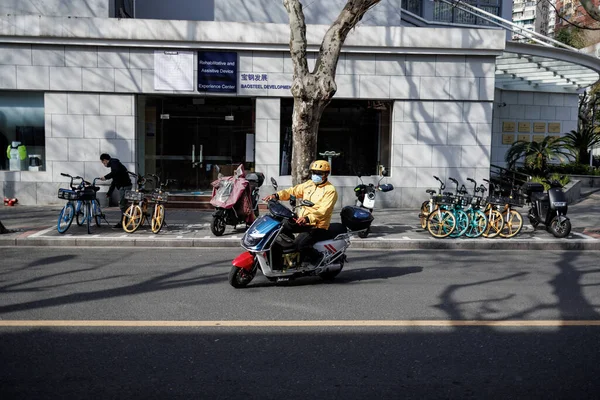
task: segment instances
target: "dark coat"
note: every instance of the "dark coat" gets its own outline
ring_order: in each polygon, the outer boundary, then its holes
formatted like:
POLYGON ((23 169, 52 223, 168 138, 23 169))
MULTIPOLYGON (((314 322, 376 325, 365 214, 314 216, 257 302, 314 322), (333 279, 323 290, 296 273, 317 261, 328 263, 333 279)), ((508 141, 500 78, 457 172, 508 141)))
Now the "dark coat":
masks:
POLYGON ((108 166, 111 170, 111 172, 103 177, 106 179, 113 179, 107 194, 110 195, 114 191, 115 187, 118 189, 132 185, 128 172, 125 166, 121 163, 119 159, 111 158, 108 162, 108 166))

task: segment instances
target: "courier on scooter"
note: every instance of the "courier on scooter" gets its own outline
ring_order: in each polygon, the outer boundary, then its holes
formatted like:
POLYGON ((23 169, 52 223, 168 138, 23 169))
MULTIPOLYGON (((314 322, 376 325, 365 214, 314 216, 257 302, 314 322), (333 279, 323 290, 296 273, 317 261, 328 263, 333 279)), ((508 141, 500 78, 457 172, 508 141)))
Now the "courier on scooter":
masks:
POLYGON ((327 231, 329 227, 334 207, 337 201, 337 192, 335 188, 327 179, 331 171, 329 162, 322 160, 316 160, 310 166, 311 179, 288 189, 281 190, 273 194, 267 196, 262 200, 267 201, 274 199, 281 200, 289 200, 292 196, 311 202, 313 206, 307 206, 300 208, 298 216, 294 222, 286 221, 283 230, 292 233, 299 233, 294 240, 296 247, 302 254, 307 255, 313 262, 322 255, 312 247, 315 242, 328 238, 329 234, 327 231))

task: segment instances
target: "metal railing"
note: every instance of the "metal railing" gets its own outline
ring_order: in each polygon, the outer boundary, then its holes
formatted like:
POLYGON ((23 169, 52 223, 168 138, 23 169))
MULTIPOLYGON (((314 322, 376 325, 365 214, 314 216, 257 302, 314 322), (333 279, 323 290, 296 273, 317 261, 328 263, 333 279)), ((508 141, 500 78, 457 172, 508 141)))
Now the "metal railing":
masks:
POLYGON ((538 44, 550 47, 556 46, 578 52, 579 50, 556 40, 531 30, 526 29, 512 22, 482 9, 459 0, 435 0, 435 1, 448 4, 467 13, 471 14, 492 24, 502 28, 538 44))

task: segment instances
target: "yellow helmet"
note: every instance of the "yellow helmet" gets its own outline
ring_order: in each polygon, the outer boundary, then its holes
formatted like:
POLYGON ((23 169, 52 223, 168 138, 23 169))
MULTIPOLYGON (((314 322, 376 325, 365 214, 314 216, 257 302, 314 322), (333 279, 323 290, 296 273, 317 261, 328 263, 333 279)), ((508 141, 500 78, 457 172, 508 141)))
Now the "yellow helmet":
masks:
POLYGON ((311 164, 310 169, 312 171, 330 172, 330 165, 328 161, 322 160, 316 160, 311 164))

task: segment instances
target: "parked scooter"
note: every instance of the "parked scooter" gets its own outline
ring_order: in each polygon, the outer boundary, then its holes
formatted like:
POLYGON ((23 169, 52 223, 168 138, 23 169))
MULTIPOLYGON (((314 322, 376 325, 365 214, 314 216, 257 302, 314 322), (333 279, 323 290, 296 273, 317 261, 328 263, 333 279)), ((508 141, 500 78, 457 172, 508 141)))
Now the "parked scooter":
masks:
MULTIPOLYGON (((292 210, 285 206, 278 200, 273 199, 268 202, 269 213, 259 217, 245 233, 240 244, 246 251, 234 259, 228 278, 229 283, 236 288, 243 288, 251 282, 259 269, 268 280, 280 282, 304 276, 319 276, 327 281, 336 277, 342 270, 346 261, 345 253, 351 242, 350 237, 354 234, 369 228, 373 218, 369 212, 358 207, 350 206, 344 207, 341 212, 341 223, 331 223, 329 229, 330 239, 317 242, 312 246, 323 255, 316 264, 311 261, 309 256, 298 251, 294 242, 294 235, 283 231, 284 221, 293 221, 297 219, 296 209, 305 206, 311 207, 315 204, 306 200, 296 200, 298 204, 292 210)), ((277 182, 271 177, 272 186, 277 190, 277 182)))
POLYGON ((219 236, 223 235, 227 225, 236 226, 240 224, 250 225, 259 214, 258 206, 259 196, 259 189, 264 181, 264 174, 257 172, 245 173, 242 166, 240 165, 233 177, 225 177, 213 182, 213 195, 211 199, 211 204, 215 206, 215 210, 211 224, 211 231, 215 236, 219 236))
POLYGON ((557 180, 545 180, 545 183, 549 184, 550 188, 545 193, 543 184, 535 182, 527 182, 524 186, 526 193, 526 200, 531 206, 528 217, 531 224, 535 229, 540 223, 545 225, 547 230, 553 234, 556 238, 564 238, 571 232, 571 224, 570 219, 566 216, 568 207, 566 195, 563 191, 561 183, 557 180))
MULTIPOLYGON (((353 189, 357 198, 356 202, 356 206, 366 209, 372 214, 375 204, 375 200, 377 191, 388 192, 394 189, 393 184, 380 184, 385 177, 383 172, 376 186, 372 183, 364 184, 360 173, 358 177, 362 182, 353 189)), ((366 238, 370 232, 370 228, 358 234, 359 237, 366 238)))

